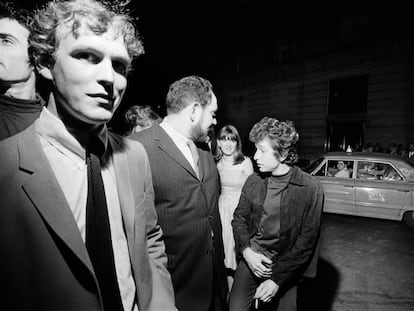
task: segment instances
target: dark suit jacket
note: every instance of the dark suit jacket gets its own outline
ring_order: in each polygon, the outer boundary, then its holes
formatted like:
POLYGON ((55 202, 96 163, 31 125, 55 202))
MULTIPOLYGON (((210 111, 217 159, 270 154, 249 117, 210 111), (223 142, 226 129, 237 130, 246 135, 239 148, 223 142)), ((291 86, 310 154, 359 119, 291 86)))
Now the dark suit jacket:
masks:
MULTIPOLYGON (((323 190, 318 180, 296 167, 292 167, 292 175, 287 186, 282 192, 280 204, 280 237, 277 251, 279 255, 273 266, 272 279, 281 287, 287 283, 291 284, 297 282, 301 276, 314 277, 316 273, 317 250, 324 199, 323 190)), ((232 223, 236 245, 236 250, 239 256, 245 248, 250 246, 250 239, 257 233, 263 211, 263 205, 266 197, 268 177, 253 174, 246 181, 243 187, 239 203, 235 211, 232 223)))
MULTIPOLYGON (((1 260, 0 271, 1 280, 0 309, 11 310, 102 310, 100 295, 92 265, 75 220, 40 144, 34 124, 23 132, 0 142, 0 256, 1 260)), ((117 136, 110 135, 109 142, 113 150, 113 159, 121 207, 137 292, 137 297, 139 310, 175 310, 172 286, 166 266, 166 258, 164 246, 153 203, 153 191, 149 166, 147 156, 142 146, 136 143, 128 142, 117 136)))
POLYGON ((222 299, 226 299, 227 289, 225 274, 221 224, 218 211, 219 177, 214 161, 209 151, 198 148, 200 163, 200 172, 201 180, 198 179, 190 164, 166 132, 158 125, 154 125, 150 128, 134 134, 129 138, 140 141, 144 146, 149 156, 155 193, 155 205, 158 215, 159 222, 164 232, 166 251, 168 258, 168 269, 171 274, 176 297, 176 304, 180 311, 208 310, 212 297, 213 267, 213 253, 218 263, 220 278, 218 285, 222 299), (214 235, 214 253, 213 244, 212 231, 214 235))

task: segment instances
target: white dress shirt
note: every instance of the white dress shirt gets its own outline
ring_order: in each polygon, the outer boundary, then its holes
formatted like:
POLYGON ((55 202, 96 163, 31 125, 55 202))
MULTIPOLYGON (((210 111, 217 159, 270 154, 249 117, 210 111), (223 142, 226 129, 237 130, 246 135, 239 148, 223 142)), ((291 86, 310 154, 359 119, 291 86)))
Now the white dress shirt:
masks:
MULTIPOLYGON (((36 122, 37 129, 41 144, 74 217, 83 241, 85 242, 86 223, 87 179, 87 168, 85 158, 85 150, 78 141, 67 129, 61 120, 44 108, 39 118, 36 122)), ((136 287, 133 278, 127 242, 123 228, 123 224, 112 158, 110 158, 108 164, 101 170, 107 203, 116 272, 124 310, 138 310, 135 300, 136 287)), ((107 142, 108 136, 106 127, 104 127, 98 135, 102 141, 107 142)))
POLYGON ((194 160, 190 149, 187 143, 189 139, 168 124, 168 123, 169 122, 164 119, 160 124, 160 125, 171 138, 175 144, 182 153, 187 160, 195 171, 197 170, 197 164, 194 160))

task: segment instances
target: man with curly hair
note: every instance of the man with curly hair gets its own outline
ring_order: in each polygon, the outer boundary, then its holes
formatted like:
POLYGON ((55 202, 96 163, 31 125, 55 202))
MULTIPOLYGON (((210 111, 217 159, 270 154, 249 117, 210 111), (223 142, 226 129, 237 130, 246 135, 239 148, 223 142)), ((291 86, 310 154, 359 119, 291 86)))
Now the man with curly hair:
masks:
POLYGON ((43 102, 40 97, 36 94, 35 89, 36 78, 33 65, 31 63, 28 48, 29 27, 30 17, 29 13, 11 2, 0 3, 0 140, 4 139, 20 132, 32 124, 38 117, 42 108, 43 102))
POLYGON ((51 82, 53 88, 47 106, 33 125, 18 135, 0 142, 0 254, 1 260, 0 273, 3 286, 0 292, 1 306, 6 310, 176 310, 171 279, 166 267, 167 261, 163 239, 154 206, 154 194, 148 157, 142 145, 125 139, 108 131, 106 125, 119 105, 126 89, 128 73, 134 58, 144 52, 132 19, 121 6, 119 11, 114 0, 108 7, 94 0, 54 0, 35 13, 30 42, 39 75, 51 82))
POLYGON ((162 120, 160 116, 149 106, 144 106, 134 105, 129 108, 126 112, 124 118, 126 124, 128 128, 126 135, 129 135, 133 133, 138 132, 150 127, 155 123, 159 124, 162 120))
POLYGON ((240 259, 230 297, 230 311, 250 310, 254 300, 255 309, 266 310, 291 311, 296 310, 297 284, 302 276, 315 276, 316 269, 317 248, 324 195, 320 183, 313 177, 293 165, 297 160, 296 146, 299 136, 291 121, 282 122, 276 119, 266 117, 253 126, 249 137, 257 149, 254 155, 260 174, 252 174, 245 183, 238 206, 235 211, 232 223, 236 246, 236 251, 240 259))

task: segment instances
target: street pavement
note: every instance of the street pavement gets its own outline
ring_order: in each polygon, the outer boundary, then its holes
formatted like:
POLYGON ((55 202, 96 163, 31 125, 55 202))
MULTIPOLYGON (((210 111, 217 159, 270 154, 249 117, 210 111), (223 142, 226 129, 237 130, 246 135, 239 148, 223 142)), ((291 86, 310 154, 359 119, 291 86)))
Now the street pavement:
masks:
POLYGON ((300 292, 302 304, 298 311, 414 311, 414 230, 402 222, 324 213, 322 222, 320 259, 318 263, 318 274, 315 279, 304 281, 300 292))

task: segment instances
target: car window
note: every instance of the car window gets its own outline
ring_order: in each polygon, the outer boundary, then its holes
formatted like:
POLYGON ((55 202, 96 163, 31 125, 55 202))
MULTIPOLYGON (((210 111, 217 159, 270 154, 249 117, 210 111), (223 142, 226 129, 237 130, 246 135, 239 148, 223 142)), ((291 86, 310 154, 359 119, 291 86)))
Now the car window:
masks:
POLYGON ((381 179, 387 181, 399 181, 403 180, 402 176, 390 165, 388 164, 384 164, 385 168, 384 169, 384 173, 381 179))
MULTIPOLYGON (((380 171, 381 173, 380 166, 382 164, 378 163, 369 161, 360 161, 358 162, 357 175, 357 179, 367 179, 371 180, 380 179, 379 176, 380 171)), ((380 175, 383 175, 383 171, 382 174, 380 175)))
POLYGON ((328 165, 327 172, 327 176, 331 177, 340 178, 350 178, 352 177, 353 165, 353 161, 341 160, 328 160, 327 167, 328 165))
MULTIPOLYGON (((307 166, 304 169, 304 171, 310 174, 323 162, 324 158, 320 158, 312 162, 307 166)), ((318 176, 320 176, 319 174, 318 176)))
POLYGON ((358 161, 358 169, 357 178, 360 179, 378 180, 391 181, 400 181, 404 179, 402 177, 390 164, 371 161, 358 161))
POLYGON ((317 171, 316 171, 314 175, 317 176, 325 176, 326 174, 326 162, 325 164, 321 166, 321 168, 317 171))

